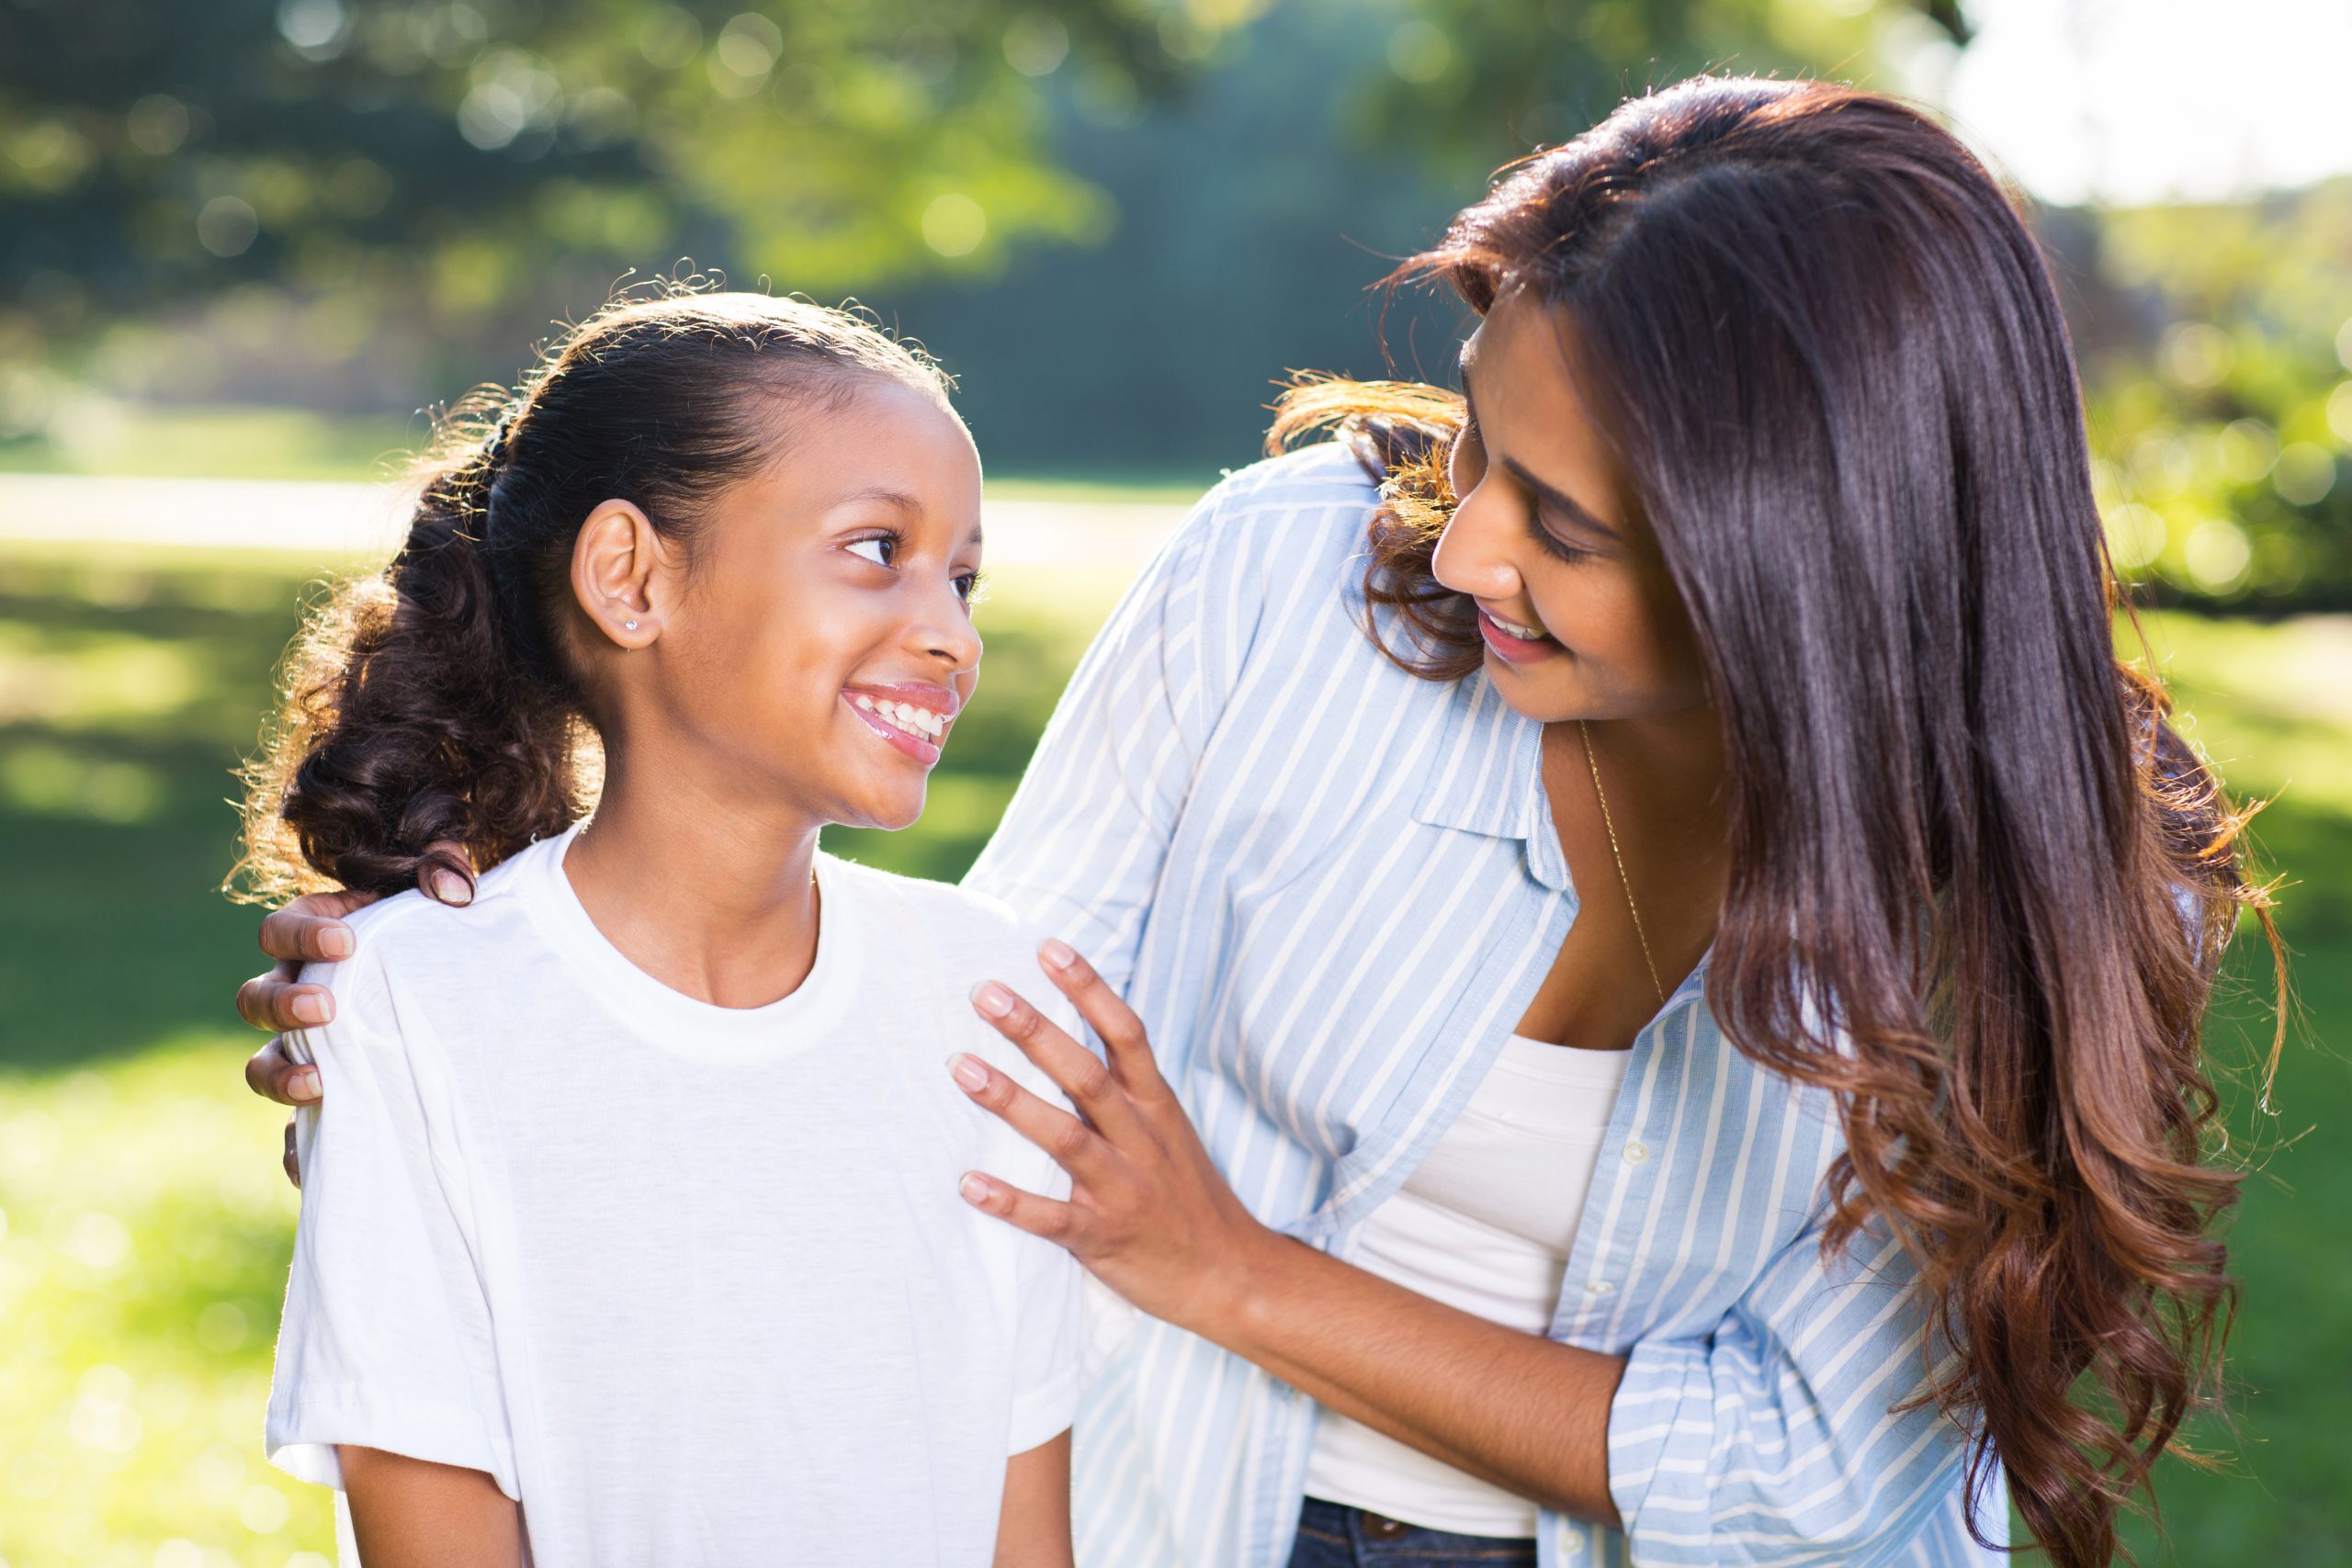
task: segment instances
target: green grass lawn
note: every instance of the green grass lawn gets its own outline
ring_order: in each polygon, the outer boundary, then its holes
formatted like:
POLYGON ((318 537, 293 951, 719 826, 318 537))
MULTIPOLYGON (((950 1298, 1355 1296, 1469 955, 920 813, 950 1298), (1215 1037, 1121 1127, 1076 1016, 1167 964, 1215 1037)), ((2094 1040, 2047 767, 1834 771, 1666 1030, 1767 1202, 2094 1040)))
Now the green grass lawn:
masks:
MULTIPOLYGON (((259 1427, 296 1200, 275 1168, 280 1113, 244 1094, 236 1068, 252 1044, 227 1007, 233 982, 255 967, 253 911, 225 906, 213 890, 232 858, 231 765, 251 740, 302 581, 291 569, 240 558, 157 557, 87 565, 51 552, 0 553, 0 834, 9 876, 0 922, 0 1568, 122 1564, 124 1568, 316 1568, 332 1548, 325 1498, 263 1464, 259 1427)), ((2352 1277, 2341 1217, 2352 1210, 2352 1168, 2335 1140, 2352 1110, 2352 1072, 2336 1051, 2352 1012, 2352 620, 2259 626, 2166 618, 2151 629, 2199 739, 2240 788, 2278 797, 2261 825, 2269 855, 2296 880, 2281 899, 2305 1010, 2270 1114, 2256 1106, 2251 1068, 2264 994, 2239 978, 2215 1047, 2233 1070, 2233 1146, 2252 1166, 2235 1245, 2246 1296, 2233 1354, 2237 1431, 2206 1433, 2228 1473, 2168 1467, 2162 1488, 2170 1547, 2140 1531, 2143 1562, 2335 1565, 2352 1558, 2352 1506, 2341 1481, 2352 1277)), ((1039 579, 984 608, 989 678, 938 778, 924 824, 902 835, 840 834, 834 848, 905 871, 953 877, 986 839, 1072 661, 1116 586, 1094 578, 1039 579)))

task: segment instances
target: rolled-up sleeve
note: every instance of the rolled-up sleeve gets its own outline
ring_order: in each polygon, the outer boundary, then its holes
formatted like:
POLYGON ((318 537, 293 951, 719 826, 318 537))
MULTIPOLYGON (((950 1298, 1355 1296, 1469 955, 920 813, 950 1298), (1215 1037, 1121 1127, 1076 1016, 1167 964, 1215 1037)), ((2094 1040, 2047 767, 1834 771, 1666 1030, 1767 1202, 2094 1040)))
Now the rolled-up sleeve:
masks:
POLYGON ((1808 1228, 1774 1258, 1732 1311, 1704 1337, 1656 1338, 1634 1344, 1611 1409, 1609 1437, 1610 1482, 1635 1564, 1862 1567, 1899 1560, 1939 1511, 1950 1506, 1963 1459, 1964 1434, 1932 1405, 1899 1411, 1924 1384, 1923 1317, 1910 1291, 1917 1269, 1889 1239, 1865 1231, 1840 1258, 1824 1262, 1818 1227, 1808 1228))

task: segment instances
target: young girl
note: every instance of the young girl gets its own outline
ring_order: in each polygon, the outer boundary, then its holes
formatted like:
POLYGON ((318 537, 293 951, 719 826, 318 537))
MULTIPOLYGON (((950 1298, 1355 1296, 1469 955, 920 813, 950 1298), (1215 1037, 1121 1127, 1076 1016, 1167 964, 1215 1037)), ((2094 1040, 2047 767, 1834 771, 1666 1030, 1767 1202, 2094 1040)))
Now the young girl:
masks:
POLYGON ((295 1475, 342 1488, 367 1568, 525 1563, 1068 1563, 1068 1430, 1078 1394, 1078 1269, 1060 1249, 996 1225, 958 1199, 958 1179, 978 1166, 1052 1182, 1053 1164, 960 1100, 942 1056, 968 1082, 979 1057, 1053 1092, 976 1014, 967 994, 987 976, 1035 975, 1033 943, 1001 906, 951 887, 885 875, 820 853, 823 825, 909 826, 974 682, 981 648, 968 612, 980 554, 978 460, 934 368, 844 314, 742 293, 620 303, 582 325, 470 444, 434 471, 399 556, 317 614, 298 648, 288 713, 249 804, 250 863, 264 886, 318 879, 390 893, 427 877, 468 900, 451 908, 412 892, 369 907, 356 956, 319 969, 341 1016, 299 1041, 338 1089, 300 1131, 305 1189, 266 1427, 270 1457, 295 1475))

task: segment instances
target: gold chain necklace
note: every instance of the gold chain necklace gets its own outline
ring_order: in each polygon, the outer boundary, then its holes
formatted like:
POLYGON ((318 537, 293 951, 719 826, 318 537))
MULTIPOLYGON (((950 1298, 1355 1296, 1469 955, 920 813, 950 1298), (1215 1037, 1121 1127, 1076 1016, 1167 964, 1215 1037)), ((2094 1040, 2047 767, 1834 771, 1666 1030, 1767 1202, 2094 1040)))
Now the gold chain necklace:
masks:
POLYGON ((1614 861, 1649 974, 1661 1006, 1667 998, 1626 871, 1613 821, 1606 798, 1586 721, 1578 719, 1580 737, 1614 861))

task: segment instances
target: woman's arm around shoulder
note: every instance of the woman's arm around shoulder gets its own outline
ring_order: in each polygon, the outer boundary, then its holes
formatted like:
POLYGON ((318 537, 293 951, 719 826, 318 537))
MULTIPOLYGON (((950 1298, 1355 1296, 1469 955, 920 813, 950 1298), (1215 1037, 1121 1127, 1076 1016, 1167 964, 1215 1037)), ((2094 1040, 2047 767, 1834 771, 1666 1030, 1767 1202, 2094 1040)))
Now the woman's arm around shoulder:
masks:
POLYGON ((345 1444, 338 1449, 356 1539, 365 1568, 521 1568, 526 1559, 519 1507, 487 1473, 345 1444))
POLYGON ((1011 1458, 1008 1462, 992 1568, 1073 1568, 1073 1551, 1070 1531, 1070 1433, 1066 1429, 1047 1441, 1011 1458))

